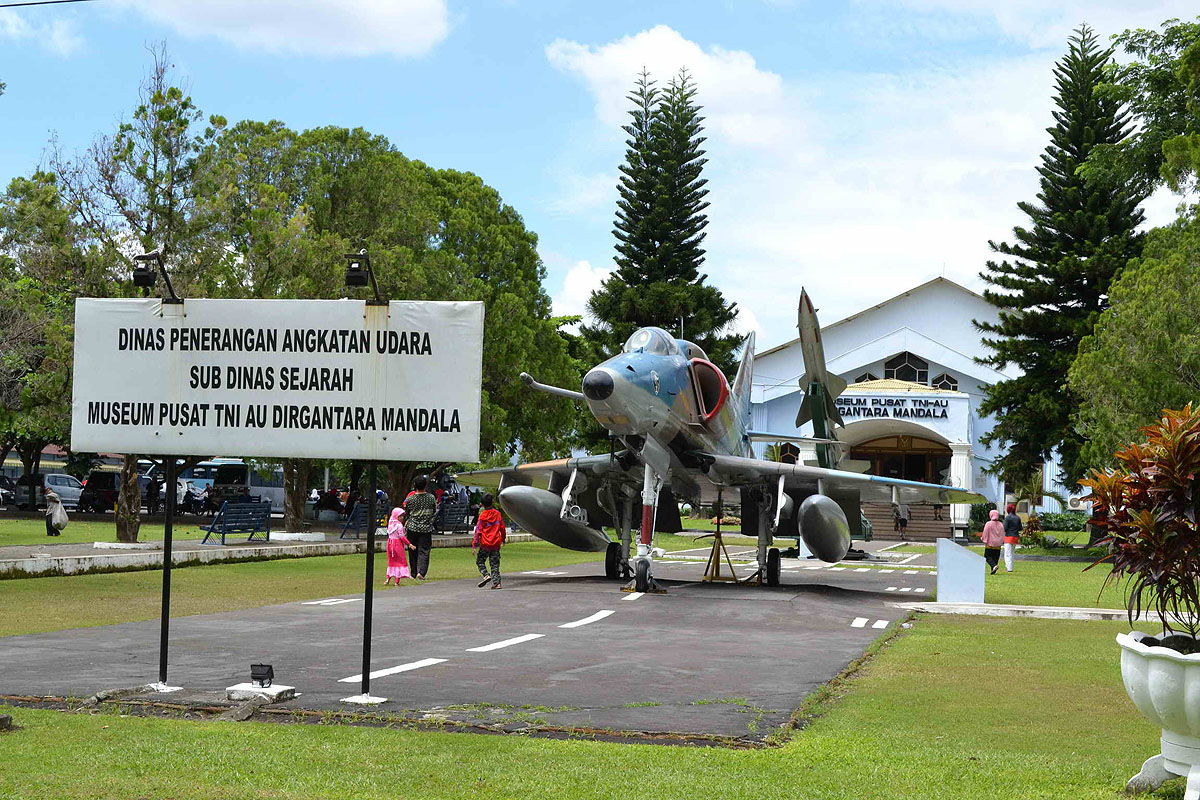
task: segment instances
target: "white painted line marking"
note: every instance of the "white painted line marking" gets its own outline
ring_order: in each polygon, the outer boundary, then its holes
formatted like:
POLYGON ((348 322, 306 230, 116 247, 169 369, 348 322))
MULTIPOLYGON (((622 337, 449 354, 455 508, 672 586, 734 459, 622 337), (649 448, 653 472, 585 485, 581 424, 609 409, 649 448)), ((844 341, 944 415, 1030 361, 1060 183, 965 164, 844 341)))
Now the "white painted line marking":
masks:
POLYGON ((871 571, 871 568, 861 567, 863 568, 857 568, 853 571, 858 572, 867 572, 871 571))
POLYGON ((568 629, 580 627, 603 619, 615 613, 613 610, 602 610, 586 618, 558 626, 560 628, 568 629))
POLYGON ((919 571, 915 570, 906 570, 902 573, 908 575, 913 575, 920 574, 919 571))
MULTIPOLYGON (((445 662, 447 659, 432 658, 422 659, 422 660, 371 672, 369 677, 373 679, 399 673, 413 670, 436 664, 445 662)), ((363 675, 359 674, 338 680, 344 683, 356 683, 361 681, 363 675)))
POLYGON ((301 604, 305 605, 320 605, 327 606, 359 601, 363 598, 331 598, 317 601, 308 601, 301 604))
POLYGON ((881 629, 886 628, 889 623, 889 620, 877 620, 872 626, 872 628, 877 629, 881 629))
POLYGON ((887 569, 883 569, 879 570, 880 575, 881 574, 891 574, 895 572, 895 570, 887 569))
POLYGON ((559 576, 566 575, 566 572, 548 571, 535 570, 531 571, 526 571, 520 574, 548 576, 559 576))
POLYGON ((819 570, 823 569, 823 567, 817 566, 807 566, 802 568, 805 570, 819 570))
POLYGON ((930 571, 928 574, 937 576, 936 575, 938 574, 936 570, 932 570, 934 571, 930 571))
POLYGON ((829 567, 830 571, 846 571, 846 568, 842 567, 829 567))
POLYGON ((630 601, 635 600, 642 596, 645 593, 637 592, 632 593, 628 594, 622 599, 626 601, 630 601))
POLYGON ((858 628, 862 628, 866 626, 868 619, 866 618, 858 617, 853 620, 850 627, 858 628))
POLYGON ((892 592, 898 591, 898 587, 892 586, 888 586, 885 591, 892 592))
POLYGON ((545 634, 526 634, 521 636, 505 640, 474 648, 468 648, 466 652, 487 652, 511 646, 543 637, 545 634))
POLYGON ((918 558, 922 554, 918 553, 907 557, 898 562, 898 563, 902 564, 906 564, 918 558))
POLYGON ((917 593, 922 593, 926 592, 926 588, 921 587, 923 588, 918 588, 914 590, 917 593))
POLYGON ((912 591, 912 587, 905 587, 898 590, 901 592, 910 592, 912 591))

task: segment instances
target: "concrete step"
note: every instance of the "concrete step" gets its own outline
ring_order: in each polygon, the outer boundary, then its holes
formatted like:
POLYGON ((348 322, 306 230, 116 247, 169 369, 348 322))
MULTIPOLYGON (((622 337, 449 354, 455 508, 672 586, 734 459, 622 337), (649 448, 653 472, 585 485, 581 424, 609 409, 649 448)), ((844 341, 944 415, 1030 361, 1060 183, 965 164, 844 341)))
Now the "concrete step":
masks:
MULTIPOLYGON (((910 520, 906 530, 906 538, 915 541, 933 541, 937 539, 951 536, 952 532, 949 519, 951 509, 947 506, 942 509, 943 520, 935 520, 932 506, 909 504, 910 520)), ((892 507, 889 503, 864 503, 862 507, 865 515, 872 524, 875 538, 898 537, 898 532, 894 530, 892 507)))

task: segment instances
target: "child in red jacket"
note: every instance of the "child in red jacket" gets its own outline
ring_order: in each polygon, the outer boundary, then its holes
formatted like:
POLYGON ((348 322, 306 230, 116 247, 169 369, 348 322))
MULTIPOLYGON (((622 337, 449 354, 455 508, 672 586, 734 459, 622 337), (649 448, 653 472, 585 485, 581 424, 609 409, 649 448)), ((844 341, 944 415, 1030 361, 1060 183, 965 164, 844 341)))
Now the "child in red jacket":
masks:
POLYGON ((476 564, 483 578, 477 585, 481 588, 492 582, 492 589, 501 589, 500 562, 500 550, 506 539, 506 528, 500 512, 493 507, 493 495, 485 494, 481 499, 481 508, 474 534, 473 549, 478 549, 476 564), (490 574, 485 565, 486 561, 490 567, 490 574))

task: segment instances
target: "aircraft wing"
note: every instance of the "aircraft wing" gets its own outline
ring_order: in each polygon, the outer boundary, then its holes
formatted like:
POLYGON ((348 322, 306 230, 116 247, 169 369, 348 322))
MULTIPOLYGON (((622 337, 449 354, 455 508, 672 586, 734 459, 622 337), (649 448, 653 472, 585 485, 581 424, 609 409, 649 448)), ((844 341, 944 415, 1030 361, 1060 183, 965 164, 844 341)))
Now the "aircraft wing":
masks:
MULTIPOLYGON (((566 482, 575 468, 590 474, 610 476, 617 472, 625 474, 615 459, 608 454, 601 454, 544 461, 456 474, 456 478, 459 482, 469 486, 489 489, 495 491, 499 489, 502 481, 506 485, 527 485, 547 490, 554 481, 566 482)), ((641 473, 639 469, 631 478, 641 484, 641 473)))
POLYGON ((765 479, 784 477, 787 488, 799 487, 816 488, 818 481, 822 483, 826 492, 841 490, 857 490, 862 501, 891 502, 894 486, 901 502, 928 502, 940 504, 986 502, 987 498, 982 495, 956 487, 890 478, 797 464, 788 464, 733 456, 713 455, 708 477, 730 486, 760 483, 765 479))

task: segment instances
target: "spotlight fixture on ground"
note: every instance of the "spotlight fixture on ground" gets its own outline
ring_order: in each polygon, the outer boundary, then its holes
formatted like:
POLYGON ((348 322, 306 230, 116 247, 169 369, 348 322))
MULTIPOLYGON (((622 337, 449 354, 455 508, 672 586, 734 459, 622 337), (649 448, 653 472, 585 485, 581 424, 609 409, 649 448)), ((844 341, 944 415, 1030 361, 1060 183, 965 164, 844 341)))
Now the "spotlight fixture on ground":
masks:
POLYGON ((265 688, 270 687, 273 682, 274 676, 273 666, 269 664, 251 664, 251 682, 256 686, 265 688))

